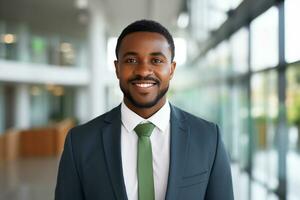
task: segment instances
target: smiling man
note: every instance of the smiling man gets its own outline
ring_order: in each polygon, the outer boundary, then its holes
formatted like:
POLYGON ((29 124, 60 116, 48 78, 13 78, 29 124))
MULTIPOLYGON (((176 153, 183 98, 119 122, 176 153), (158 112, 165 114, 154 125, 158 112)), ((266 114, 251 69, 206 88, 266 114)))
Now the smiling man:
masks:
POLYGON ((145 119, 148 118, 158 111, 166 102, 166 94, 168 90, 169 84, 175 70, 176 64, 173 60, 174 54, 170 46, 174 47, 173 40, 171 46, 165 37, 159 33, 151 32, 140 32, 134 32, 125 36, 126 32, 121 35, 116 50, 116 54, 118 59, 115 63, 117 76, 120 82, 120 87, 124 95, 124 102, 127 107, 145 119))
POLYGON ((60 163, 55 194, 55 200, 111 200, 115 199, 146 200, 233 200, 233 194, 230 167, 217 125, 199 118, 177 108, 167 101, 166 95, 176 67, 174 60, 174 41, 168 30, 159 23, 149 20, 141 20, 128 25, 119 36, 116 48, 116 55, 115 68, 120 87, 124 95, 123 101, 119 106, 87 123, 74 128, 68 133, 63 154, 60 163))

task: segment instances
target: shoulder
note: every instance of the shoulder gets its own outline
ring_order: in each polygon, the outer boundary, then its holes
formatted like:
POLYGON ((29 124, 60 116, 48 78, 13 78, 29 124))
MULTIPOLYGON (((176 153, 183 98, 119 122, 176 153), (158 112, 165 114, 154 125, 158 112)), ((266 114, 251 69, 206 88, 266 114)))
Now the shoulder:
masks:
POLYGON ((120 116, 120 106, 118 106, 107 112, 87 122, 74 127, 70 130, 68 135, 72 135, 72 137, 80 138, 80 139, 93 136, 93 135, 98 134, 99 134, 104 127, 112 120, 120 116))
POLYGON ((202 161, 208 162, 212 166, 215 157, 217 153, 217 150, 221 148, 223 144, 222 143, 222 138, 217 124, 196 116, 190 113, 173 106, 172 110, 173 109, 177 116, 180 116, 181 121, 180 123, 184 126, 189 139, 189 150, 192 155, 197 155, 197 159, 201 154, 202 161))
MULTIPOLYGON (((190 140, 191 144, 193 144, 199 147, 206 147, 209 149, 213 149, 218 145, 220 138, 221 140, 221 136, 218 125, 212 122, 206 120, 202 118, 196 116, 192 114, 174 106, 171 106, 172 113, 171 118, 175 116, 185 129, 188 133, 190 140)), ((174 124, 174 120, 175 119, 171 120, 174 124)))
POLYGON ((217 124, 209 121, 197 116, 192 114, 177 107, 173 105, 171 105, 172 114, 176 115, 181 120, 188 125, 189 128, 200 128, 200 130, 214 130, 219 129, 218 128, 217 124))

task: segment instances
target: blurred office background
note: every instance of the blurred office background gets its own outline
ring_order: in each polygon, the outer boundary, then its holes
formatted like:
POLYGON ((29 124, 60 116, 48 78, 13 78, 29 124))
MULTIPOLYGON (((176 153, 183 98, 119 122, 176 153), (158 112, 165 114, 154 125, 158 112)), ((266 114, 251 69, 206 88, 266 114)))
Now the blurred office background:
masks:
POLYGON ((119 104, 122 98, 114 72, 113 62, 116 39, 123 28, 135 20, 144 18, 158 20, 172 32, 175 39, 177 68, 168 96, 169 100, 176 105, 196 115, 215 122, 221 126, 223 138, 230 156, 233 173, 235 200, 300 200, 300 174, 298 170, 300 166, 300 51, 299 0, 119 0, 0 0, 0 200, 53 200, 58 162, 67 130, 76 124, 85 122, 119 104))

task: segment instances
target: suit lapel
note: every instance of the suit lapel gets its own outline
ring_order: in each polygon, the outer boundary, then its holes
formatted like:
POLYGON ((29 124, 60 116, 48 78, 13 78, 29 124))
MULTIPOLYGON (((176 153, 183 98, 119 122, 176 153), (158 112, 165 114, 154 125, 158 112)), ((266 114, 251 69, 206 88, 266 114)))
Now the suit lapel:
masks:
MULTIPOLYGON (((120 106, 119 106, 109 112, 105 118, 105 121, 107 124, 103 130, 103 144, 105 155, 106 162, 113 187, 117 199, 122 200, 124 199, 127 200, 126 190, 124 182, 122 167, 121 150, 121 115, 120 106)), ((170 162, 168 183, 166 195, 166 200, 172 200, 176 199, 178 190, 178 183, 182 178, 184 170, 185 158, 187 158, 188 140, 189 132, 186 126, 185 118, 182 112, 178 109, 174 107, 170 103, 171 111, 171 116, 170 123, 171 121, 170 131, 171 135, 170 150, 170 162)))
POLYGON ((103 130, 103 145, 108 169, 111 180, 116 197, 116 199, 120 200, 127 199, 126 191, 124 181, 122 168, 121 151, 121 115, 120 106, 118 106, 106 115, 105 121, 107 124, 103 130))
POLYGON ((182 112, 178 109, 174 107, 170 103, 171 109, 171 126, 170 131, 171 135, 170 150, 170 161, 169 174, 167 190, 166 195, 166 200, 172 200, 176 199, 178 190, 178 184, 182 177, 184 171, 185 161, 187 157, 188 138, 189 134, 188 129, 186 126, 185 118, 182 112))

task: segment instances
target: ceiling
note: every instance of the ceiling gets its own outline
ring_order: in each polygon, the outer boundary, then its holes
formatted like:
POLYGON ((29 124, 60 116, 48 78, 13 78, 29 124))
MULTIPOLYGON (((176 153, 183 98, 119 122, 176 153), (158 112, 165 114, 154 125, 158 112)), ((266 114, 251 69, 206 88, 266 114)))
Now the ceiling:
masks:
POLYGON ((79 32, 77 33, 76 32, 81 25, 79 23, 77 19, 77 14, 78 12, 75 8, 74 4, 74 0, 16 0, 0 0, 0 20, 3 19, 8 22, 12 22, 12 24, 18 23, 22 23, 29 24, 30 28, 42 32, 50 33, 52 32, 56 33, 65 32, 70 32, 76 34, 80 34, 79 32))
POLYGON ((108 29, 110 34, 115 35, 119 33, 125 26, 134 21, 141 19, 150 19, 157 20, 173 32, 177 30, 177 18, 179 13, 181 9, 183 0, 102 0, 104 7, 106 16, 108 20, 108 29))
POLYGON ((20 22, 25 22, 36 29, 48 32, 66 32, 78 35, 86 33, 86 25, 79 22, 79 13, 81 13, 75 5, 75 1, 88 1, 89 6, 96 6, 98 11, 104 13, 108 35, 118 35, 121 30, 127 25, 132 22, 139 19, 153 19, 158 21, 174 32, 176 31, 177 27, 176 25, 177 17, 180 11, 184 0, 20 0, 0 0, 0 20, 3 19, 7 21, 20 22))

